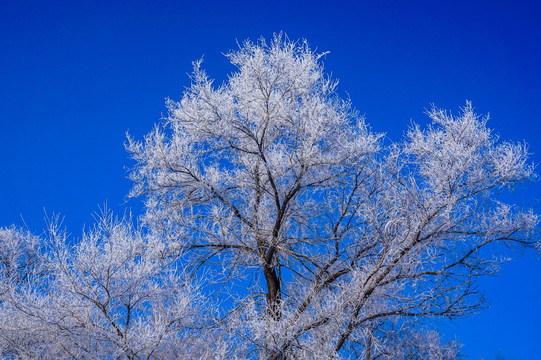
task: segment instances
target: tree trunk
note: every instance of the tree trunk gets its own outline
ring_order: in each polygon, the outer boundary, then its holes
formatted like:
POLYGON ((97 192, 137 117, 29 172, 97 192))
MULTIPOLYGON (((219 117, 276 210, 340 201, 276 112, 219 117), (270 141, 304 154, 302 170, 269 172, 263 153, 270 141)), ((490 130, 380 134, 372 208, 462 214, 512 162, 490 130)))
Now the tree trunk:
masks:
POLYGON ((264 273, 266 281, 267 287, 267 301, 268 311, 274 320, 278 320, 281 318, 281 314, 280 303, 281 299, 280 280, 277 275, 275 267, 269 264, 264 264, 264 273))

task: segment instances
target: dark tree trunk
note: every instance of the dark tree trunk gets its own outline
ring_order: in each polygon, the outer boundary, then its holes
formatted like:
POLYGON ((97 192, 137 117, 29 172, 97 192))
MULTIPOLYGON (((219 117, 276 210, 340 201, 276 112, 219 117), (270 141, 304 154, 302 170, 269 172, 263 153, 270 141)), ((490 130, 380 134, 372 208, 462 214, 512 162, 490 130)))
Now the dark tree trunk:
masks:
POLYGON ((281 317, 280 303, 281 299, 280 280, 277 275, 275 267, 266 263, 264 266, 264 273, 266 281, 267 287, 267 301, 268 311, 274 320, 279 320, 281 317))

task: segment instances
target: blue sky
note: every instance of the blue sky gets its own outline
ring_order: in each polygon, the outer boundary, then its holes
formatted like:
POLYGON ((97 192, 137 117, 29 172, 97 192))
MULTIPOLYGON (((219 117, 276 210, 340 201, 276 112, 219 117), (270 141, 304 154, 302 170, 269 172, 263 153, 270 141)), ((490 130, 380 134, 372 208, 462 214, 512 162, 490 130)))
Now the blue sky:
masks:
MULTIPOLYGON (((284 31, 292 39, 305 38, 320 51, 329 51, 324 66, 340 81, 339 92, 349 97, 375 131, 386 132, 391 140, 400 140, 411 121, 426 123, 424 109, 433 104, 456 111, 469 98, 479 113, 491 113, 489 125, 503 139, 528 142, 535 162, 541 165, 541 124, 538 107, 541 102, 541 6, 534 1, 370 1, 251 1, 241 2, 129 1, 19 1, 3 0, 0 4, 0 225, 24 224, 37 233, 44 227, 44 210, 65 214, 65 224, 73 234, 92 222, 92 214, 106 201, 112 209, 121 212, 131 207, 137 215, 141 208, 139 200, 124 201, 130 187, 126 170, 131 164, 123 147, 126 129, 136 138, 141 138, 165 112, 164 98, 178 99, 189 81, 186 73, 191 72, 191 62, 204 55, 204 66, 220 83, 232 69, 222 54, 237 47, 237 42, 248 38, 271 37, 274 32, 284 31)), ((465 344, 464 351, 472 359, 494 359, 498 352, 510 359, 538 359, 540 352, 541 263, 534 253, 513 254, 515 260, 505 265, 499 277, 480 282, 492 307, 477 316, 442 327, 449 338, 456 336, 465 344)), ((509 199, 523 205, 536 207, 540 213, 541 184, 537 181, 514 192, 509 199)))

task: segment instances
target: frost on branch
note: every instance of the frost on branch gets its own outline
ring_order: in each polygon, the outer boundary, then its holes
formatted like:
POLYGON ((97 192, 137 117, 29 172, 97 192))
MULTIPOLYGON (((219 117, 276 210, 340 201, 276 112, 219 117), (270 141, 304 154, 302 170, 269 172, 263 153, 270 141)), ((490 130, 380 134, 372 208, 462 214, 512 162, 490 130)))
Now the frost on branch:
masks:
POLYGON ((460 185, 472 188, 487 186, 496 187, 509 186, 533 177, 533 165, 527 163, 528 155, 526 145, 507 142, 497 143, 497 137, 491 134, 491 130, 486 127, 488 117, 482 118, 475 114, 470 102, 467 102, 460 115, 455 116, 437 108, 432 108, 428 113, 433 123, 426 132, 416 126, 408 132, 408 137, 410 142, 407 147, 407 151, 416 156, 416 162, 419 168, 419 173, 429 181, 433 189, 448 193, 454 191, 460 185))

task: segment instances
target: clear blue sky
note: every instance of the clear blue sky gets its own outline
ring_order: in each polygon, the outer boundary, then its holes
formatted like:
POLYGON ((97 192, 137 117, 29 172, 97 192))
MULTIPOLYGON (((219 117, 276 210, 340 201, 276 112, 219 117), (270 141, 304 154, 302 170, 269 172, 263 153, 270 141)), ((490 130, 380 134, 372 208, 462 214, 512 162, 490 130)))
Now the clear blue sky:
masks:
MULTIPOLYGON (((221 82, 232 68, 222 55, 245 38, 271 37, 274 32, 285 31, 291 39, 305 38, 319 51, 330 51, 325 60, 326 67, 340 82, 339 91, 350 96, 375 131, 387 133, 390 139, 399 140, 412 120, 425 123, 424 109, 432 103, 456 111, 468 98, 480 113, 491 112, 490 126, 504 139, 529 142, 534 162, 541 164, 541 125, 539 110, 541 103, 541 5, 533 1, 256 1, 237 2, 231 1, 19 1, 3 0, 0 4, 0 226, 25 224, 36 233, 43 228, 44 210, 65 214, 68 229, 77 236, 84 224, 92 223, 92 215, 104 201, 116 212, 131 206, 136 214, 142 208, 138 200, 124 201, 131 184, 126 178, 126 168, 131 164, 123 148, 126 129, 138 139, 149 131, 165 110, 165 97, 178 99, 188 79, 192 61, 205 55, 204 67, 221 82)), ((443 327, 448 337, 459 336, 470 359, 494 359, 498 352, 510 359, 541 359, 541 263, 532 252, 504 265, 501 276, 480 282, 492 306, 480 315, 443 327)), ((524 205, 537 207, 540 213, 541 185, 538 181, 515 192, 510 199, 524 205)))

